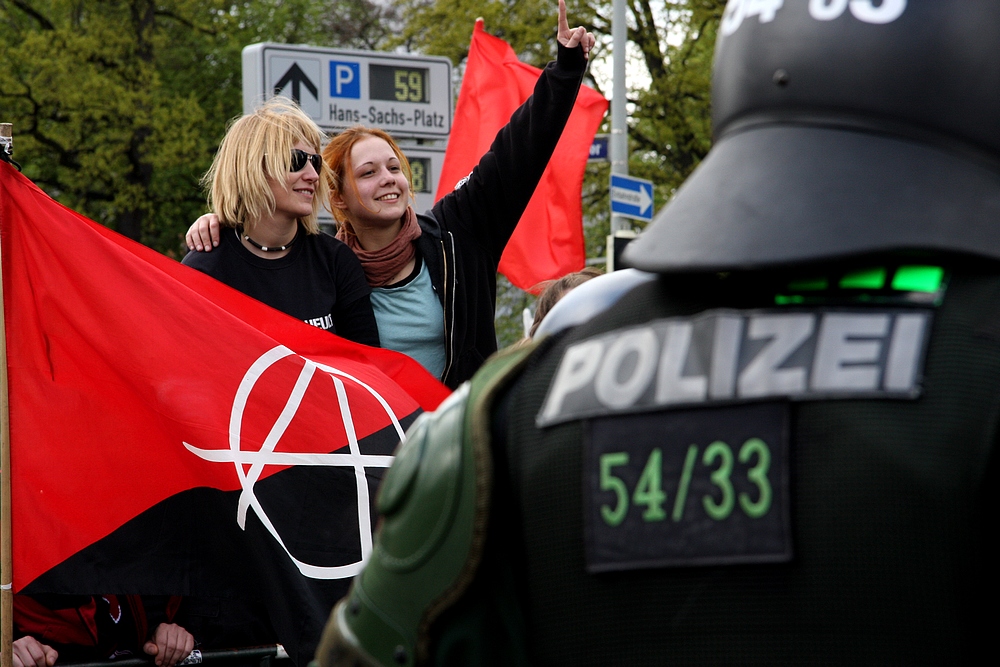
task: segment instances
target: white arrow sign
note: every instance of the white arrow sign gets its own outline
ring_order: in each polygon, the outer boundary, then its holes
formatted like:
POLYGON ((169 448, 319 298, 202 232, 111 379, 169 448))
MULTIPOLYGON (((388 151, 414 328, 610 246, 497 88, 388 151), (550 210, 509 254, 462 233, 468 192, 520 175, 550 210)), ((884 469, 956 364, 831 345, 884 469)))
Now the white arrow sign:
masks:
POLYGON ((653 216, 653 185, 651 181, 618 174, 612 174, 610 186, 611 211, 613 215, 619 215, 647 221, 651 221, 653 216))

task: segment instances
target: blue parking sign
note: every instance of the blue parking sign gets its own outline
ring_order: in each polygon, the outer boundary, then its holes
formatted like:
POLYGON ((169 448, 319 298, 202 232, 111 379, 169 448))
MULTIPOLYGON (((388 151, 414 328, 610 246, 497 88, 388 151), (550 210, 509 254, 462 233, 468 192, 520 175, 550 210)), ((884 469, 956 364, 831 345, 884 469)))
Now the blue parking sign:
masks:
POLYGON ((330 96, 335 97, 359 99, 361 95, 360 78, 360 63, 347 61, 336 61, 330 60, 330 96))
POLYGON ((653 217, 653 185, 651 181, 620 174, 611 174, 610 191, 611 209, 612 215, 618 215, 646 221, 651 221, 653 217))

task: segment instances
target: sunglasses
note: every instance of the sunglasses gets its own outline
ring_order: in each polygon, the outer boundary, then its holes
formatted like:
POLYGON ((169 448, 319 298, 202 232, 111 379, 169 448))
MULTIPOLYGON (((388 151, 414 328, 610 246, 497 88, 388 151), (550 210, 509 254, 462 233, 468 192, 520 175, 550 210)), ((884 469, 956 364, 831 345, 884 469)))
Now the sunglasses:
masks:
POLYGON ((321 154, 315 154, 307 153, 299 149, 292 149, 291 154, 291 159, 289 171, 293 173, 298 172, 305 168, 307 161, 311 163, 315 171, 319 173, 321 169, 323 160, 321 154))

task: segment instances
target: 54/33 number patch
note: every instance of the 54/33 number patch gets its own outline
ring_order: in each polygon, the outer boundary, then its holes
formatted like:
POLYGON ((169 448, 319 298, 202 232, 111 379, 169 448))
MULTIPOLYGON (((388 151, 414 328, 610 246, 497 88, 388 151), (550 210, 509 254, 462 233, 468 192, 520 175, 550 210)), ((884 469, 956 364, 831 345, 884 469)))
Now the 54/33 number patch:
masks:
POLYGON ((669 566, 777 562, 789 560, 792 554, 788 498, 788 405, 771 403, 679 411, 667 411, 595 419, 589 424, 584 473, 586 545, 588 570, 594 572, 669 566))

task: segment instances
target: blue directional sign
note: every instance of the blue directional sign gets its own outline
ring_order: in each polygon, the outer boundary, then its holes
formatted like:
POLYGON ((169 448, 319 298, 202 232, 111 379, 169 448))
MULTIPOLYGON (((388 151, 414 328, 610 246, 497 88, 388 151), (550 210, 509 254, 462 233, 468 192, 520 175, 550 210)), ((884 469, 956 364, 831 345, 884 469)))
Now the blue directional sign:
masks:
POLYGON ((610 189, 611 211, 612 215, 618 215, 640 220, 652 221, 653 215, 653 185, 651 181, 620 174, 611 174, 610 189))

